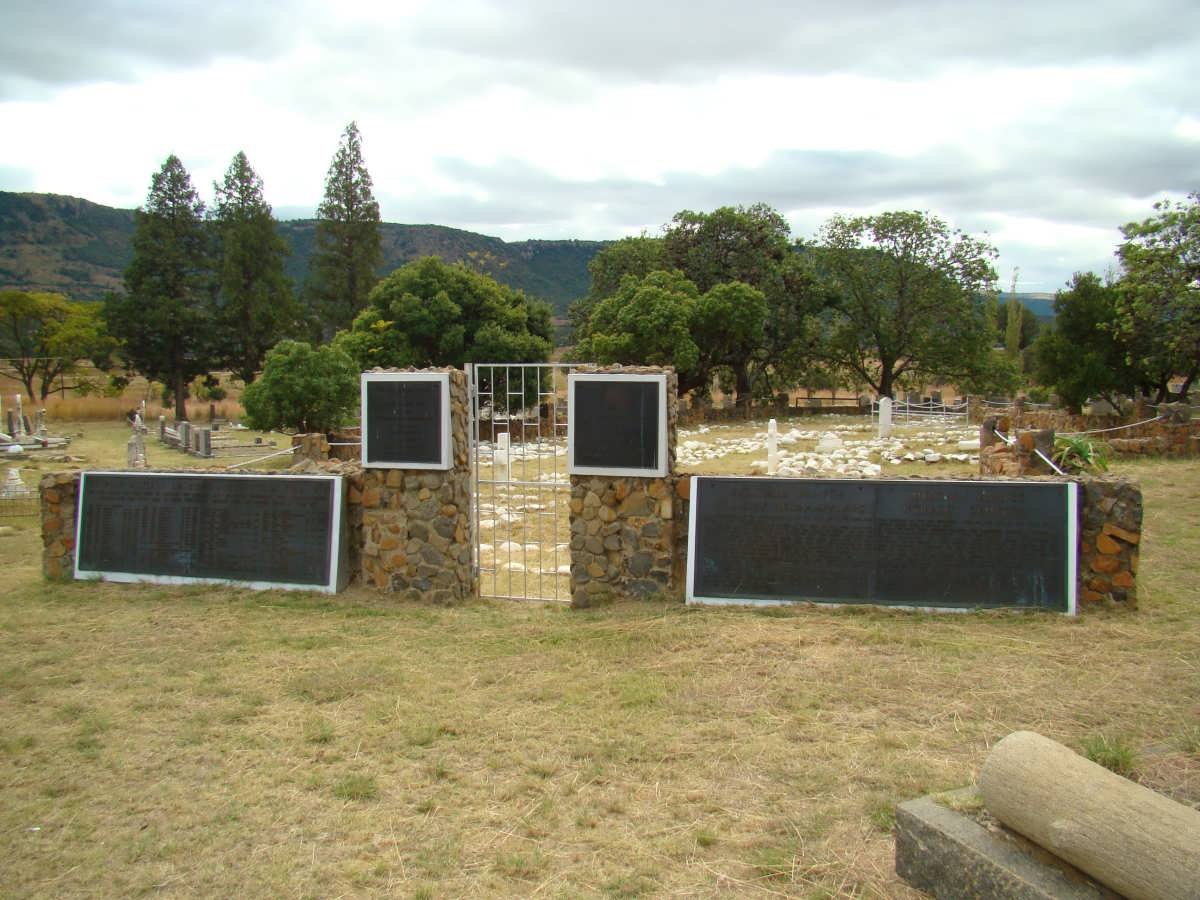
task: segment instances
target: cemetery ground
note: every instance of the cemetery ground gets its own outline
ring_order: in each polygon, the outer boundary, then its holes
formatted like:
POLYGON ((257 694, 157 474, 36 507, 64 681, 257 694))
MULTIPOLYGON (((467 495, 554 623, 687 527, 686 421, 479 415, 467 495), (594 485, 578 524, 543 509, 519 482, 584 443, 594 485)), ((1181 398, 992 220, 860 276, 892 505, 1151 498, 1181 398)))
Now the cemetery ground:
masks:
MULTIPOLYGON (((0 520, 15 531, 0 537, 0 892, 6 896, 175 895, 617 896, 695 894, 910 896, 892 867, 894 806, 900 801, 969 784, 996 739, 1029 728, 1079 749, 1105 741, 1132 753, 1133 777, 1193 804, 1200 803, 1200 598, 1193 562, 1200 557, 1200 466, 1194 461, 1140 461, 1113 466, 1142 482, 1146 509, 1136 613, 935 615, 868 609, 692 609, 664 600, 573 610, 554 605, 478 602, 453 609, 402 602, 357 585, 335 597, 222 588, 43 583, 36 519, 0 520)), ((95 465, 123 465, 125 426, 113 426, 111 457, 77 439, 68 450, 95 465)), ((743 472, 766 454, 746 450, 687 467, 716 474, 743 472)), ((761 432, 761 423, 679 437, 711 443, 761 432)), ((972 470, 909 461, 883 471, 937 476, 972 470)), ((188 465, 190 457, 158 448, 149 436, 152 466, 188 465)), ((796 550, 835 554, 836 546, 796 550)))

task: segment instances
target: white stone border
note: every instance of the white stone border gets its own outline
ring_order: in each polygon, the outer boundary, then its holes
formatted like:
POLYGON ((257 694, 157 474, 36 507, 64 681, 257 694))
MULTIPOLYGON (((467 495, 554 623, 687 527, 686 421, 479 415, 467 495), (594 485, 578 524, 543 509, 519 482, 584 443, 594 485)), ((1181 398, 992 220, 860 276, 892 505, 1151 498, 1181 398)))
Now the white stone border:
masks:
POLYGON ((258 475, 205 472, 188 473, 179 472, 115 471, 82 471, 78 487, 74 557, 74 579, 79 580, 98 580, 122 583, 153 583, 187 585, 202 584, 219 584, 262 590, 274 589, 308 591, 334 594, 338 592, 342 574, 342 532, 346 526, 344 480, 340 475, 258 475), (88 475, 120 476, 142 478, 150 477, 197 478, 213 477, 257 480, 313 480, 329 482, 332 486, 330 536, 329 552, 330 556, 329 579, 325 584, 309 584, 161 575, 144 573, 92 570, 81 570, 79 558, 82 535, 85 485, 88 475))
MULTIPOLYGON (((928 607, 903 605, 849 604, 802 598, 793 600, 704 597, 695 595, 696 527, 700 481, 713 478, 763 481, 757 476, 691 476, 689 496, 689 524, 687 548, 685 597, 686 605, 736 606, 788 606, 807 603, 824 607, 867 606, 883 609, 900 609, 927 612, 965 613, 983 609, 1019 609, 1015 607, 928 607)), ((1078 484, 1069 480, 1066 485, 1066 526, 1067 557, 1066 562, 1067 608, 1063 615, 1075 616, 1078 612, 1077 598, 1078 510, 1078 484)), ((920 479, 921 484, 951 483, 990 484, 1056 484, 1053 482, 1011 482, 981 479, 920 479)), ((877 482, 909 483, 908 479, 868 479, 877 482)))
POLYGON ((363 372, 360 381, 361 463, 364 468, 396 469, 449 470, 453 465, 453 456, 449 372, 363 372), (441 420, 441 451, 440 460, 434 463, 397 460, 381 460, 369 461, 369 437, 367 395, 367 385, 371 382, 431 382, 440 382, 441 420))
POLYGON ((570 373, 568 377, 568 474, 587 475, 603 475, 649 477, 664 477, 668 474, 667 403, 667 373, 570 373), (575 463, 575 422, 577 411, 575 385, 581 381, 592 382, 648 382, 657 384, 659 404, 658 419, 658 465, 650 468, 593 466, 580 465, 575 463))

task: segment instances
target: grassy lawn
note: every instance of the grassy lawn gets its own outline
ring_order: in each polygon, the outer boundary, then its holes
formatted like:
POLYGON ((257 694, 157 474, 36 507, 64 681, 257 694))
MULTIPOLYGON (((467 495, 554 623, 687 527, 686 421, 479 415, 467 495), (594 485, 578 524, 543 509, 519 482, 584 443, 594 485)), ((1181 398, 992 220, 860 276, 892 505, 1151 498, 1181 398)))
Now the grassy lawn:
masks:
POLYGON ((909 896, 893 872, 891 830, 897 801, 970 783, 993 741, 1027 727, 1079 748, 1102 737, 1136 749, 1134 775, 1200 801, 1200 601, 1193 561, 1200 557, 1200 463, 1160 462, 1121 466, 1143 483, 1147 506, 1138 613, 1066 618, 1043 614, 929 615, 858 609, 691 610, 669 603, 620 604, 596 610, 485 602, 452 609, 403 604, 357 586, 335 598, 277 592, 42 583, 36 520, 0 520, 15 531, 0 537, 0 896, 342 896, 612 896, 714 894, 909 896))

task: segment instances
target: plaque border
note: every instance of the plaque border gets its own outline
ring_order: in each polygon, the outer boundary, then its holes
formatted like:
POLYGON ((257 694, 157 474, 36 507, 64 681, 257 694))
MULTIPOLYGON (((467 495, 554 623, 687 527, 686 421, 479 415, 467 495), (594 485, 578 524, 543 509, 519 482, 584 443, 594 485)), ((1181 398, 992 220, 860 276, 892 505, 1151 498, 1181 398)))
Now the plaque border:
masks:
POLYGON ((360 400, 361 444, 360 461, 363 468, 385 469, 451 470, 453 456, 450 405, 450 375, 446 372, 363 372, 360 378, 360 400), (368 426, 367 383, 380 381, 393 382, 439 382, 441 386, 440 396, 441 406, 441 458, 436 463, 396 461, 368 461, 369 430, 368 426))
MULTIPOLYGON (((695 575, 697 516, 700 482, 707 480, 804 481, 828 481, 859 484, 863 479, 798 479, 752 476, 713 476, 691 475, 690 480, 689 511, 685 591, 685 603, 689 606, 785 606, 809 604, 825 607, 857 606, 930 612, 967 613, 985 609, 1003 609, 1027 611, 1016 607, 931 607, 908 605, 890 605, 863 603, 849 604, 813 599, 800 598, 793 600, 696 596, 695 575)), ((1077 598, 1078 540, 1078 486, 1077 482, 1005 481, 990 479, 920 479, 920 484, 1010 484, 1058 486, 1066 486, 1066 561, 1067 609, 1060 615, 1075 616, 1078 612, 1077 598)), ((909 483, 909 479, 867 479, 876 483, 909 483)), ((1056 610, 1042 609, 1048 613, 1056 610)))
POLYGON ((569 373, 567 380, 568 393, 567 474, 632 476, 645 477, 664 477, 668 474, 667 407, 667 373, 569 373), (576 402, 575 385, 581 382, 614 382, 627 382, 654 383, 658 385, 659 408, 658 421, 658 465, 653 467, 590 466, 577 464, 575 460, 575 419, 577 407, 576 402))
POLYGON ((346 529, 345 502, 346 498, 344 477, 336 475, 267 475, 212 472, 169 472, 114 470, 89 470, 81 473, 76 513, 75 546, 73 551, 74 579, 81 581, 107 581, 121 583, 152 583, 182 585, 227 585, 262 590, 278 589, 336 594, 348 580, 348 571, 342 572, 343 563, 347 563, 341 550, 346 529), (81 570, 79 560, 81 545, 86 480, 89 475, 135 477, 208 478, 215 477, 278 481, 305 480, 330 482, 333 489, 328 551, 330 556, 329 578, 325 584, 297 583, 183 576, 100 570, 81 570))

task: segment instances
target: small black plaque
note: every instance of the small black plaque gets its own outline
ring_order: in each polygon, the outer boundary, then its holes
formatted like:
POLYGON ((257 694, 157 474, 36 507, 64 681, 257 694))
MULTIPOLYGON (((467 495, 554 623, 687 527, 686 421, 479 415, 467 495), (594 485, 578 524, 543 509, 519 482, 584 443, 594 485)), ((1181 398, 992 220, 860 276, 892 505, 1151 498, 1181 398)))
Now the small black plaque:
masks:
POLYGON ((807 601, 959 609, 982 607, 1041 608, 1074 613, 1075 486, 1069 483, 833 480, 705 477, 693 479, 688 602, 723 601, 760 602, 807 601))
POLYGON ((348 580, 342 558, 346 535, 340 478, 333 476, 273 476, 165 473, 83 473, 77 527, 76 578, 106 577, 112 580, 218 580, 258 586, 290 586, 336 591, 348 580))
POLYGON ((440 373, 364 373, 363 378, 363 462, 366 466, 400 468, 450 468, 447 449, 448 419, 448 376, 440 373))
POLYGON ((569 444, 571 456, 569 471, 578 474, 626 474, 652 476, 666 474, 665 417, 665 377, 654 375, 572 375, 569 407, 569 444))

